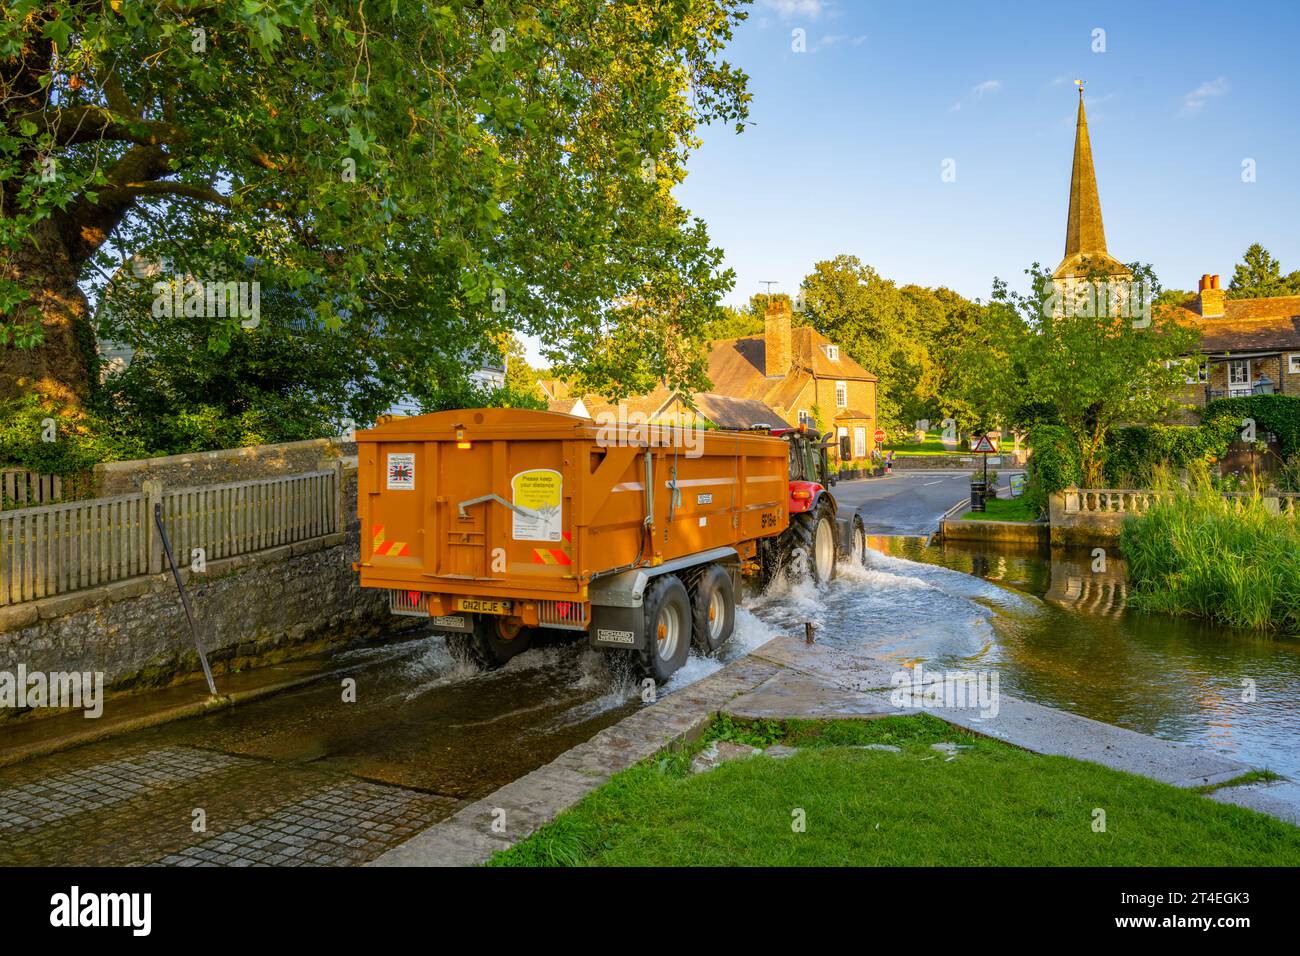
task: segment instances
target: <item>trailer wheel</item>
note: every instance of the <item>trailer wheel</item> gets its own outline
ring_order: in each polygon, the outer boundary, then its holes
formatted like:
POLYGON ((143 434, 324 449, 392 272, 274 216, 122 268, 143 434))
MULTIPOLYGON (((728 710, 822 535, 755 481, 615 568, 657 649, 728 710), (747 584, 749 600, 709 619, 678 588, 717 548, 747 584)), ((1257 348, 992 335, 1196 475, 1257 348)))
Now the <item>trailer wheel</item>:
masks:
POLYGON ((666 682, 685 662, 688 657, 691 639, 691 615, 690 601, 685 587, 679 579, 672 575, 662 575, 654 580, 644 598, 646 646, 641 655, 643 670, 659 684, 666 682))
POLYGON ((866 536, 862 522, 856 516, 853 523, 852 538, 852 559, 864 566, 867 566, 867 553, 866 536))
POLYGON ((693 634, 694 642, 701 652, 707 654, 716 653, 730 638, 734 628, 735 610, 734 586, 731 574, 719 565, 714 564, 707 567, 701 575, 695 589, 693 607, 693 634))
POLYGON ((486 669, 498 668, 530 646, 535 630, 500 616, 479 614, 474 617, 473 634, 447 634, 448 648, 455 657, 468 660, 486 669))

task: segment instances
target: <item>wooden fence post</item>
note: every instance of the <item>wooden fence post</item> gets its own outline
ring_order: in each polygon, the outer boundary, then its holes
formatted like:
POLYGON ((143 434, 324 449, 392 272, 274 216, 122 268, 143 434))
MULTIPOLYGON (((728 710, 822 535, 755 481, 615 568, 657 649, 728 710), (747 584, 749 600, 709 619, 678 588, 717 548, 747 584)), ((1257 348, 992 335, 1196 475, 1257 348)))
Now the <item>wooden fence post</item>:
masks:
POLYGON ((147 480, 142 483, 141 490, 146 495, 144 520, 148 530, 145 540, 149 543, 146 550, 147 562, 146 561, 147 573, 154 574, 162 573, 164 550, 155 522, 155 505, 161 504, 163 487, 160 480, 147 480))
POLYGON ((345 472, 343 463, 341 459, 335 459, 333 464, 335 491, 335 528, 333 529, 336 533, 345 531, 347 526, 347 519, 344 486, 345 472))

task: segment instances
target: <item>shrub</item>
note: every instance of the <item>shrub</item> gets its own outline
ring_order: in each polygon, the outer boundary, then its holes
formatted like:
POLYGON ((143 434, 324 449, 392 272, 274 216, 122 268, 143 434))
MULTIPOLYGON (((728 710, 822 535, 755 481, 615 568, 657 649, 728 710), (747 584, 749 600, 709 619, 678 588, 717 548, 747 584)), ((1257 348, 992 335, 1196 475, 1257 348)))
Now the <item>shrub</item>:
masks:
POLYGON ((1061 425, 1039 424, 1031 430, 1028 437, 1028 443, 1033 452, 1028 462, 1026 487, 1023 496, 1027 504, 1042 514, 1046 512, 1048 499, 1052 493, 1077 484, 1082 476, 1078 445, 1074 437, 1068 429, 1061 425))
POLYGON ((1243 498, 1225 499, 1203 475, 1186 488, 1164 488, 1162 497, 1145 513, 1124 523, 1119 542, 1134 590, 1129 604, 1140 610, 1201 617, 1235 627, 1254 629, 1278 628, 1293 632, 1300 631, 1300 524, 1294 516, 1269 513, 1258 492, 1243 498))
POLYGON ((137 458, 144 450, 138 443, 121 437, 107 421, 87 411, 63 408, 33 394, 0 402, 0 465, 25 468, 35 472, 71 478, 87 474, 97 462, 137 458), (52 433, 47 426, 51 419, 54 427, 52 433), (54 441, 44 440, 50 433, 54 441))
POLYGON ((1183 471, 1223 457, 1236 431, 1236 426, 1228 416, 1221 416, 1198 426, 1163 425, 1133 426, 1114 429, 1106 438, 1104 471, 1110 487, 1150 487, 1160 469, 1183 471))

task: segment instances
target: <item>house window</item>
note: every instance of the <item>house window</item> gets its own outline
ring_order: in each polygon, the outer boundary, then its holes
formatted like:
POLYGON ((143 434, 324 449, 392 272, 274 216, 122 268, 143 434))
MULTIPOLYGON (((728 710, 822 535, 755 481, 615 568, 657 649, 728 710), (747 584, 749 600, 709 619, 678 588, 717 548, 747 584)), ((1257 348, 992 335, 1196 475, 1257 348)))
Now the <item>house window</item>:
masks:
POLYGON ((854 448, 854 457, 861 459, 866 457, 867 453, 867 441, 866 428, 861 426, 855 426, 853 430, 854 448))
POLYGON ((1231 360, 1228 365, 1228 381, 1230 386, 1249 386, 1250 382, 1250 364, 1249 360, 1231 360))
POLYGON ((798 420, 800 425, 805 425, 812 426, 814 422, 813 418, 807 410, 801 409, 798 412, 798 420))
POLYGON ((1209 365, 1205 361, 1188 368, 1188 373, 1185 380, 1187 384, 1206 384, 1209 380, 1209 365))
POLYGON ((839 357, 839 348, 835 345, 827 345, 825 348, 825 352, 828 358, 833 361, 838 361, 839 357))
POLYGON ((837 381, 835 387, 836 406, 842 408, 846 407, 848 403, 847 387, 847 383, 843 381, 837 381))
POLYGON ((1288 355, 1288 373, 1293 374, 1300 374, 1300 353, 1292 353, 1288 355))

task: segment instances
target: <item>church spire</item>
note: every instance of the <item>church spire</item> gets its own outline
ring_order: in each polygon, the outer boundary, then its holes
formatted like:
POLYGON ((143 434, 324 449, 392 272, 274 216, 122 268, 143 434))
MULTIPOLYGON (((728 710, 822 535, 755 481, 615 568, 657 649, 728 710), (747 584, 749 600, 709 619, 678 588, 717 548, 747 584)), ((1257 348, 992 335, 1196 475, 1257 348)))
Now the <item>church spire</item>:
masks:
POLYGON ((1065 258, 1077 255, 1108 255, 1085 111, 1082 81, 1077 81, 1079 97, 1065 249, 1065 258))
POLYGON ((1082 80, 1076 80, 1079 96, 1064 258, 1053 275, 1057 278, 1086 275, 1090 270, 1099 269, 1106 274, 1115 275, 1127 274, 1129 270, 1108 254, 1085 110, 1082 80))

